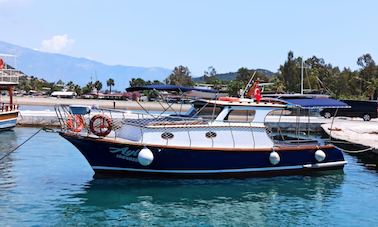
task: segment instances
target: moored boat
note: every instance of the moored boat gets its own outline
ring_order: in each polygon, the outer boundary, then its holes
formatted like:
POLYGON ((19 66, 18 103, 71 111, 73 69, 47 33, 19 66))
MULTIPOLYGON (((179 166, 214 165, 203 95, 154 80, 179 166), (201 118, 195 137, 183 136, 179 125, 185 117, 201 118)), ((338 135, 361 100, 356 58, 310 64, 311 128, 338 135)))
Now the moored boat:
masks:
POLYGON ((4 130, 12 128, 16 126, 18 114, 19 114, 18 105, 14 103, 13 98, 13 92, 15 87, 19 81, 19 72, 8 64, 7 63, 13 59, 15 63, 15 56, 11 55, 4 54, 0 54, 0 88, 1 92, 6 91, 10 99, 5 102, 0 102, 0 130, 4 130))
POLYGON ((279 141, 275 140, 264 123, 265 118, 270 112, 289 108, 320 108, 327 107, 342 108, 347 106, 343 103, 329 98, 284 100, 274 99, 260 100, 231 98, 224 97, 220 99, 208 100, 202 99, 194 101, 192 109, 185 114, 177 114, 169 116, 136 114, 138 115, 125 117, 119 112, 108 110, 93 111, 86 107, 57 107, 57 113, 61 121, 62 129, 60 135, 73 144, 83 155, 96 173, 104 173, 108 174, 121 173, 135 176, 139 175, 154 176, 183 177, 219 177, 292 174, 335 169, 342 169, 346 162, 341 151, 332 145, 317 141, 279 141))

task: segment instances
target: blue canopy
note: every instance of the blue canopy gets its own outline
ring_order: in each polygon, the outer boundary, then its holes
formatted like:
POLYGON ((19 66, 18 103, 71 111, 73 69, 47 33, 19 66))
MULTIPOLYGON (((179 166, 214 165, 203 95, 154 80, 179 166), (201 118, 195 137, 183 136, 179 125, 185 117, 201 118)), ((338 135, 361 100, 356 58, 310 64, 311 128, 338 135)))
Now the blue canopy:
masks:
POLYGON ((284 100, 290 107, 290 105, 306 109, 310 109, 329 108, 350 108, 350 106, 343 102, 335 99, 327 98, 291 98, 293 99, 288 98, 284 98, 281 100, 284 100))
POLYGON ((217 90, 202 88, 186 87, 182 86, 170 85, 166 85, 162 84, 164 85, 150 85, 134 87, 130 87, 126 89, 126 91, 131 92, 135 91, 150 90, 154 90, 173 91, 183 92, 192 91, 196 91, 212 93, 218 93, 218 91, 217 90))

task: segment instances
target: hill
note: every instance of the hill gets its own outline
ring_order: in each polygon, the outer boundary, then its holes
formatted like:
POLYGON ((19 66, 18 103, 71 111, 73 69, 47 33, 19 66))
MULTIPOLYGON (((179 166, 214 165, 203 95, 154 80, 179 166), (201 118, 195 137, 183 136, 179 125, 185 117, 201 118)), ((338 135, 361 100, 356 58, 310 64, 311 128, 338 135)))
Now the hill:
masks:
POLYGON ((82 86, 88 83, 92 78, 93 80, 98 79, 103 83, 103 87, 106 88, 106 80, 110 77, 115 80, 115 89, 122 90, 129 86, 129 80, 134 77, 140 77, 146 80, 163 80, 170 74, 171 70, 169 69, 158 67, 141 67, 118 65, 108 65, 95 61, 84 58, 78 58, 60 54, 48 53, 26 48, 0 41, 0 53, 17 55, 17 68, 26 74, 36 76, 52 82, 56 82, 61 79, 65 82, 73 81, 73 82, 82 86))
MULTIPOLYGON (((216 76, 219 80, 226 81, 235 80, 237 75, 237 72, 230 72, 228 73, 224 73, 216 74, 216 76)), ((257 72, 262 74, 268 77, 269 78, 275 75, 276 74, 268 70, 264 69, 251 69, 251 71, 257 71, 257 72)), ((193 78, 193 81, 200 83, 204 82, 204 77, 203 76, 199 77, 193 78)))

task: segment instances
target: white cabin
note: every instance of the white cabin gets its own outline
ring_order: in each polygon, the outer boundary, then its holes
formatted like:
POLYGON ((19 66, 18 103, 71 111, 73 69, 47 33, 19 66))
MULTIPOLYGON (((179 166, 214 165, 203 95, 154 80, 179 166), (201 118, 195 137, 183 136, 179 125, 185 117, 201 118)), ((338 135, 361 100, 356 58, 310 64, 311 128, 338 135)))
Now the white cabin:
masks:
POLYGON ((121 128, 115 131, 117 137, 145 144, 155 144, 160 145, 196 147, 227 148, 273 148, 273 142, 266 130, 264 123, 265 117, 272 111, 281 109, 287 106, 282 103, 257 103, 250 99, 244 99, 237 101, 201 100, 201 102, 194 105, 192 109, 185 115, 164 117, 127 120, 121 128))

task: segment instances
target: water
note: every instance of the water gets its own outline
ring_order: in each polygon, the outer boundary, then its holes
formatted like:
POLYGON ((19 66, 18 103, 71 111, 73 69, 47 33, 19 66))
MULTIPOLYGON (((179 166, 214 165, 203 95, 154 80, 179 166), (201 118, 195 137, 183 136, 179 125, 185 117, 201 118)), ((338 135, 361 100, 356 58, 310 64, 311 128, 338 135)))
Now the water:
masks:
MULTIPOLYGON (((42 132, 0 163, 0 226, 72 226, 103 225, 121 226, 129 225, 188 226, 290 226, 303 225, 318 226, 322 225, 351 226, 374 226, 378 221, 378 172, 367 168, 355 157, 344 155, 349 163, 342 172, 333 172, 326 175, 217 180, 167 180, 112 178, 93 179, 91 169, 85 160, 73 146, 54 133, 42 132)), ((21 143, 39 129, 33 128, 17 128, 13 131, 0 132, 0 158, 13 147, 21 143)))

